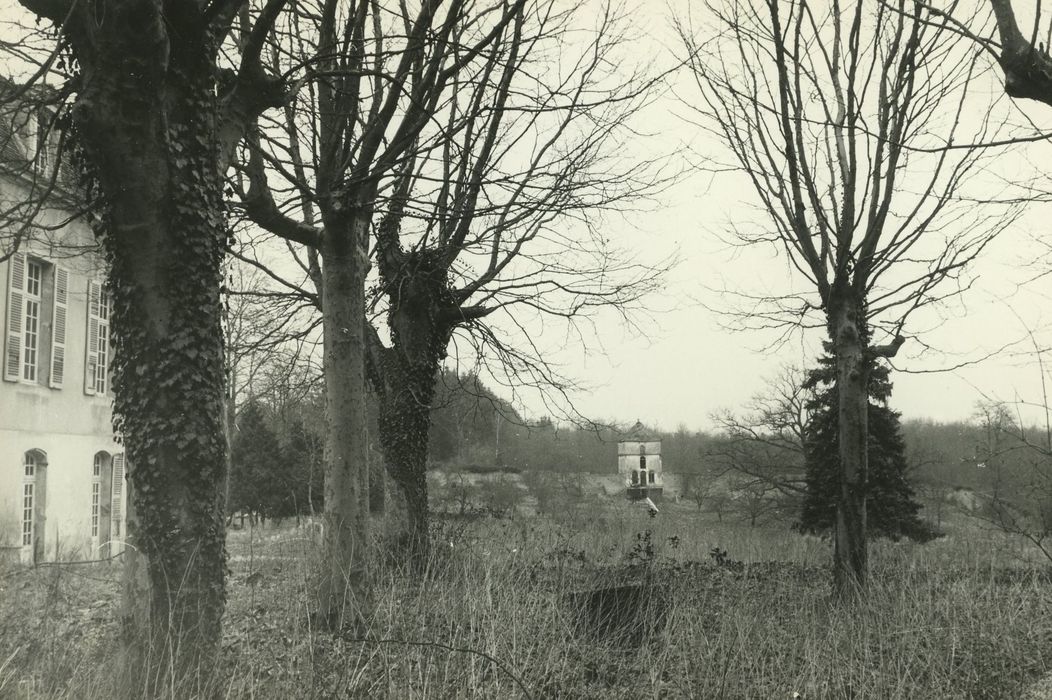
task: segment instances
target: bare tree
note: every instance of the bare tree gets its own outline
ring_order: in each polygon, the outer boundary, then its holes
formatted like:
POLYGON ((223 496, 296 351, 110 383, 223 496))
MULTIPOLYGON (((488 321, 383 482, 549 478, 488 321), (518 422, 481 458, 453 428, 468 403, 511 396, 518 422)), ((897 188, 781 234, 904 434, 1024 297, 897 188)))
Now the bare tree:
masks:
POLYGON ((761 478, 748 478, 738 477, 731 482, 730 502, 742 519, 748 521, 750 527, 753 528, 792 510, 784 492, 772 484, 769 480, 761 478))
POLYGON ((766 390, 752 398, 741 413, 725 412, 713 417, 721 432, 708 450, 707 457, 713 478, 721 480, 729 491, 731 504, 752 528, 771 518, 789 513, 807 491, 804 438, 809 418, 806 406, 811 393, 806 387, 805 374, 796 368, 785 367, 769 382, 766 390))
MULTIPOLYGON (((1012 218, 1010 209, 977 207, 986 200, 969 199, 964 184, 982 157, 973 148, 944 149, 965 131, 964 101, 978 61, 963 39, 941 31, 937 23, 908 15, 905 3, 818 6, 806 0, 768 0, 761 4, 730 1, 712 10, 718 26, 716 38, 700 45, 684 22, 680 26, 701 98, 696 105, 703 127, 723 140, 733 156, 733 164, 752 184, 766 221, 756 234, 739 225, 736 231, 744 243, 771 245, 783 252, 806 285, 805 292, 755 298, 762 310, 745 324, 788 329, 812 323, 824 325, 836 360, 842 478, 837 520, 834 568, 837 590, 847 592, 866 582, 865 492, 867 473, 867 383, 875 358, 894 356, 905 340, 902 331, 910 313, 965 289, 964 269, 1012 218), (963 206, 971 207, 968 226, 953 226, 950 221, 963 206), (881 328, 889 335, 887 344, 874 343, 870 334, 881 328)), ((968 143, 980 142, 992 132, 988 117, 980 118, 968 143)))
MULTIPOLYGON (((66 133, 88 176, 92 219, 109 263, 109 287, 113 300, 115 427, 123 439, 129 462, 128 560, 125 570, 125 659, 128 671, 143 682, 123 685, 152 694, 172 679, 199 681, 201 666, 214 663, 224 602, 223 486, 226 463, 224 428, 220 272, 227 232, 223 203, 224 173, 245 129, 257 113, 282 101, 281 81, 264 72, 259 52, 286 0, 272 0, 250 13, 244 3, 226 0, 175 5, 129 0, 86 4, 68 0, 26 0, 20 4, 36 18, 52 25, 47 35, 26 24, 23 32, 5 37, 4 48, 14 65, 34 64, 28 83, 53 85, 64 104, 57 112, 67 123, 66 133), (243 40, 221 52, 242 9, 243 40)), ((6 87, 1 97, 10 104, 27 94, 28 87, 6 87)))
POLYGON ((975 12, 974 6, 962 5, 956 0, 943 7, 924 2, 914 2, 908 10, 924 20, 940 26, 947 31, 967 37, 988 52, 998 63, 1003 73, 1005 93, 1013 98, 1034 100, 1052 106, 1052 58, 1048 55, 1052 45, 1052 17, 1047 19, 1047 27, 1042 28, 1043 16, 1040 0, 1034 4, 1032 24, 1021 28, 1013 0, 988 0, 995 22, 999 42, 987 36, 980 26, 986 24, 975 12), (965 16, 970 9, 973 14, 965 16))
POLYGON ((1042 15, 1040 2, 1037 3, 1029 38, 1024 35, 1019 27, 1011 0, 990 0, 1001 42, 998 60, 1005 76, 1005 91, 1010 97, 1033 99, 1052 106, 1052 60, 1049 56, 1049 50, 1052 45, 1052 19, 1049 24, 1042 41, 1041 30, 1042 15))
MULTIPOLYGON (((225 282, 224 317, 227 404, 226 421, 229 442, 232 446, 237 417, 243 405, 261 400, 270 406, 285 429, 281 436, 286 442, 290 441, 288 407, 302 408, 321 387, 321 368, 317 355, 316 320, 302 318, 303 300, 284 293, 276 293, 267 283, 266 277, 258 267, 242 263, 237 258, 243 255, 240 246, 233 246, 234 259, 228 262, 225 282)), ((231 474, 229 470, 226 476, 225 500, 229 501, 231 474)), ((293 426, 302 434, 302 426, 293 426)))
POLYGON ((284 19, 267 50, 281 72, 298 76, 296 92, 279 120, 264 120, 251 138, 237 192, 245 215, 260 227, 285 239, 313 289, 309 293, 324 311, 322 318, 327 419, 325 502, 325 572, 319 585, 319 616, 329 627, 367 623, 371 607, 367 555, 368 531, 368 463, 365 392, 366 314, 365 288, 373 223, 404 173, 411 171, 426 129, 453 98, 457 76, 478 70, 477 65, 521 17, 524 1, 489 3, 483 8, 458 0, 446 4, 425 0, 416 7, 363 0, 346 4, 328 1, 301 5, 284 19))
MULTIPOLYGON (((559 384, 554 371, 524 332, 525 350, 507 342, 491 319, 501 317, 519 332, 528 313, 573 323, 606 306, 626 312, 660 283, 660 271, 613 249, 595 227, 595 217, 606 209, 621 208, 656 188, 654 162, 622 155, 629 119, 645 101, 654 79, 612 72, 623 37, 624 22, 609 13, 585 22, 586 14, 543 0, 480 6, 452 5, 442 26, 450 38, 404 49, 382 22, 367 21, 357 38, 366 57, 384 46, 384 62, 403 54, 408 65, 400 89, 385 67, 368 63, 372 83, 356 85, 369 108, 351 100, 315 110, 309 91, 289 107, 284 122, 263 129, 244 168, 249 187, 242 192, 245 214, 256 224, 301 245, 297 275, 314 281, 316 302, 327 319, 334 300, 316 281, 330 261, 318 251, 328 233, 313 230, 314 206, 324 206, 325 144, 316 134, 326 134, 328 116, 350 109, 340 120, 366 119, 396 135, 366 172, 374 187, 355 201, 369 201, 367 222, 375 237, 376 288, 370 290, 369 307, 386 321, 386 333, 365 325, 368 376, 380 402, 380 432, 387 468, 405 497, 409 519, 409 545, 417 562, 427 561, 428 501, 425 474, 431 406, 438 371, 455 337, 460 358, 471 348, 479 357, 495 356, 525 381, 559 384), (397 103, 397 89, 412 97, 397 103)), ((301 33, 290 33, 292 59, 309 50, 301 33)), ((289 289, 299 289, 301 280, 288 276, 289 289)), ((326 383, 344 381, 348 379, 326 374, 326 383)), ((352 159, 361 153, 347 145, 352 159)))
POLYGON ((426 553, 428 514, 425 472, 431 401, 439 366, 457 329, 477 353, 488 344, 506 364, 539 374, 545 384, 555 383, 541 353, 517 350, 487 321, 498 312, 520 326, 530 313, 576 322, 603 306, 625 312, 658 284, 660 272, 613 250, 596 230, 584 240, 568 230, 585 224, 602 209, 621 206, 654 188, 650 162, 629 163, 616 155, 628 133, 628 120, 641 104, 653 82, 637 75, 613 76, 607 69, 623 39, 621 21, 609 13, 596 19, 593 35, 573 51, 557 49, 580 16, 575 12, 558 13, 552 3, 529 4, 529 12, 490 53, 482 80, 458 84, 458 95, 445 114, 450 131, 461 130, 435 154, 420 158, 416 171, 403 173, 399 187, 406 199, 396 199, 377 229, 377 262, 379 285, 391 343, 385 347, 377 334, 370 334, 370 373, 381 402, 380 433, 389 470, 405 495, 410 516, 410 540, 418 554, 426 553), (569 62, 573 70, 556 73, 555 60, 569 62))
POLYGON ((752 398, 741 414, 725 412, 713 417, 722 433, 709 450, 708 457, 720 477, 731 475, 740 481, 765 483, 769 490, 775 490, 785 495, 803 495, 806 491, 806 473, 804 439, 809 418, 806 406, 811 393, 806 387, 806 375, 800 369, 785 367, 773 380, 769 381, 767 390, 752 398))
POLYGON ((980 507, 969 510, 969 515, 985 522, 999 530, 1028 542, 1045 558, 1052 561, 1052 438, 1047 425, 1039 428, 1028 428, 1016 413, 1023 405, 1003 402, 985 401, 979 404, 975 417, 982 437, 975 447, 976 464, 985 474, 985 488, 979 492, 980 507))

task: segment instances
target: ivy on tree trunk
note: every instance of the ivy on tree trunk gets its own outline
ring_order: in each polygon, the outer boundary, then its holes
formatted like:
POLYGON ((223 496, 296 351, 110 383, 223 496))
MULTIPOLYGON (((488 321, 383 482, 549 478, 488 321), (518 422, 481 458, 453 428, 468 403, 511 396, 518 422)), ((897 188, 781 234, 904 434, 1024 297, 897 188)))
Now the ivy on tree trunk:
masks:
POLYGON ((286 0, 271 0, 257 18, 239 70, 222 73, 215 67, 219 46, 229 32, 238 4, 220 2, 205 6, 173 6, 137 0, 78 3, 68 0, 22 0, 28 10, 54 23, 77 74, 67 88, 75 96, 69 122, 93 200, 93 225, 102 242, 110 269, 107 284, 112 296, 114 426, 125 446, 129 501, 122 612, 125 687, 130 693, 190 695, 206 679, 215 661, 224 606, 225 535, 223 525, 223 486, 226 469, 221 284, 221 265, 228 234, 223 203, 223 177, 226 165, 249 120, 281 96, 280 81, 265 77, 258 62, 262 41, 286 0))
POLYGON ((128 49, 121 71, 104 63, 117 56, 101 57, 103 65, 85 65, 85 72, 106 71, 89 82, 73 110, 74 125, 98 180, 103 205, 97 226, 110 268, 109 288, 112 295, 114 425, 125 446, 130 503, 127 531, 129 557, 143 556, 143 566, 131 563, 126 580, 124 643, 126 669, 140 687, 156 689, 197 677, 200 666, 213 663, 224 605, 225 540, 222 495, 226 467, 220 284, 226 231, 215 132, 214 69, 204 49, 210 38, 201 35, 193 49, 169 52, 162 76, 151 76, 160 63, 134 59, 141 54, 128 49))
POLYGON ((417 566, 424 565, 428 559, 430 514, 426 473, 431 423, 431 411, 437 377, 454 325, 449 321, 451 310, 456 308, 449 282, 449 271, 436 251, 404 251, 392 245, 380 263, 381 280, 389 291, 390 304, 388 317, 392 343, 390 348, 383 347, 374 331, 370 331, 369 364, 371 382, 378 396, 380 407, 379 434, 388 471, 404 496, 408 520, 407 543, 412 562, 417 566))

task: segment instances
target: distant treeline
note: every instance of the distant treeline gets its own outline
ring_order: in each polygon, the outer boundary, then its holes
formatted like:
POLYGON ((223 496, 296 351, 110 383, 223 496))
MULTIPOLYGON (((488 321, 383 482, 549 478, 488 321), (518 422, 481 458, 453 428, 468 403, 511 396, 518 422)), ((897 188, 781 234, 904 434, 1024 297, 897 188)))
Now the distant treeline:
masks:
MULTIPOLYGON (((429 468, 468 473, 513 472, 554 472, 562 474, 613 474, 617 468, 616 445, 622 435, 616 427, 581 427, 544 418, 527 420, 474 376, 442 370, 433 407, 429 459, 429 468)), ((258 399, 242 406, 234 441, 229 509, 282 517, 321 509, 322 398, 309 393, 295 400, 258 399), (277 479, 268 478, 268 472, 280 475, 277 479)), ((910 481, 921 493, 929 489, 931 498, 956 488, 985 492, 1002 487, 1017 470, 1012 466, 1015 454, 1006 441, 1006 432, 1014 429, 1005 413, 979 409, 972 422, 938 423, 928 420, 902 420, 902 432, 906 445, 910 481)), ((670 432, 652 430, 662 442, 662 460, 666 473, 694 476, 693 483, 727 475, 728 436, 683 428, 670 432)), ((791 478, 803 463, 786 463, 784 476, 791 478)), ((379 476, 382 457, 374 443, 372 452, 379 476)), ((701 422, 704 416, 684 416, 684 421, 701 422)), ((375 426, 375 404, 369 404, 375 426)))
MULTIPOLYGON (((472 471, 508 470, 517 472, 548 471, 571 473, 612 473, 617 469, 616 445, 622 434, 614 427, 580 427, 547 419, 525 420, 474 377, 443 373, 440 396, 432 413, 431 467, 472 471)), ((905 440, 910 482, 922 487, 987 491, 997 487, 1013 469, 1014 452, 1009 443, 1009 435, 1020 432, 1003 413, 977 404, 975 417, 969 421, 941 423, 926 419, 903 419, 900 426, 905 440)), ((693 431, 682 426, 673 432, 651 429, 661 441, 664 470, 669 473, 707 475, 724 469, 727 436, 712 432, 693 431)), ((706 416, 685 416, 683 421, 702 422, 706 416)))

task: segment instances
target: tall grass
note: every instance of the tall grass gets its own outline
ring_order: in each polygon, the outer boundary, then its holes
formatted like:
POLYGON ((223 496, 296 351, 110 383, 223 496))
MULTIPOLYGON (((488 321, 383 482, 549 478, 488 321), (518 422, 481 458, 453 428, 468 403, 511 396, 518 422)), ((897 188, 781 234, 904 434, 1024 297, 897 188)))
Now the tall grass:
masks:
MULTIPOLYGON (((234 698, 368 697, 372 698, 519 697, 614 698, 667 697, 704 698, 930 698, 1014 698, 1052 665, 1052 594, 1045 571, 1028 560, 1028 551, 999 536, 958 523, 950 539, 923 546, 880 543, 873 547, 873 578, 867 596, 855 602, 831 598, 828 544, 779 529, 751 529, 671 504, 653 521, 637 508, 595 503, 554 519, 521 516, 511 520, 443 521, 436 531, 433 559, 424 578, 411 577, 395 560, 377 564, 376 615, 367 638, 335 637, 312 628, 308 616, 315 549, 308 527, 231 532, 229 599, 223 642, 211 687, 216 696, 234 698), (637 645, 581 635, 578 593, 622 581, 636 581, 668 603, 664 626, 637 645), (727 553, 718 565, 709 552, 716 546, 727 553)), ((0 571, 0 698, 115 698, 117 566, 103 564, 0 571)))

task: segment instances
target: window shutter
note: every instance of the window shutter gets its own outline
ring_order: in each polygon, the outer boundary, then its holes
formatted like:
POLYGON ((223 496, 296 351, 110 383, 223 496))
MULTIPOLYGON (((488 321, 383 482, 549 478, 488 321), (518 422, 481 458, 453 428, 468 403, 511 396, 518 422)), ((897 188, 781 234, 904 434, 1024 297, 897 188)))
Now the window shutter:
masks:
POLYGON ((88 284, 87 311, 87 335, 84 380, 84 394, 95 395, 96 375, 96 369, 98 361, 99 337, 99 319, 101 296, 101 283, 89 279, 88 284))
POLYGON ((54 305, 52 321, 51 359, 49 385, 53 388, 61 388, 63 384, 65 359, 66 327, 68 303, 69 272, 64 268, 56 267, 54 278, 54 305))
POLYGON ((21 347, 23 328, 24 299, 26 256, 22 253, 15 253, 9 258, 8 265, 7 322, 5 332, 5 348, 3 380, 17 382, 20 376, 21 362, 21 347))
POLYGON ((111 538, 117 538, 121 536, 123 511, 122 504, 124 475, 125 469, 125 455, 121 453, 113 456, 112 467, 111 494, 111 538))

